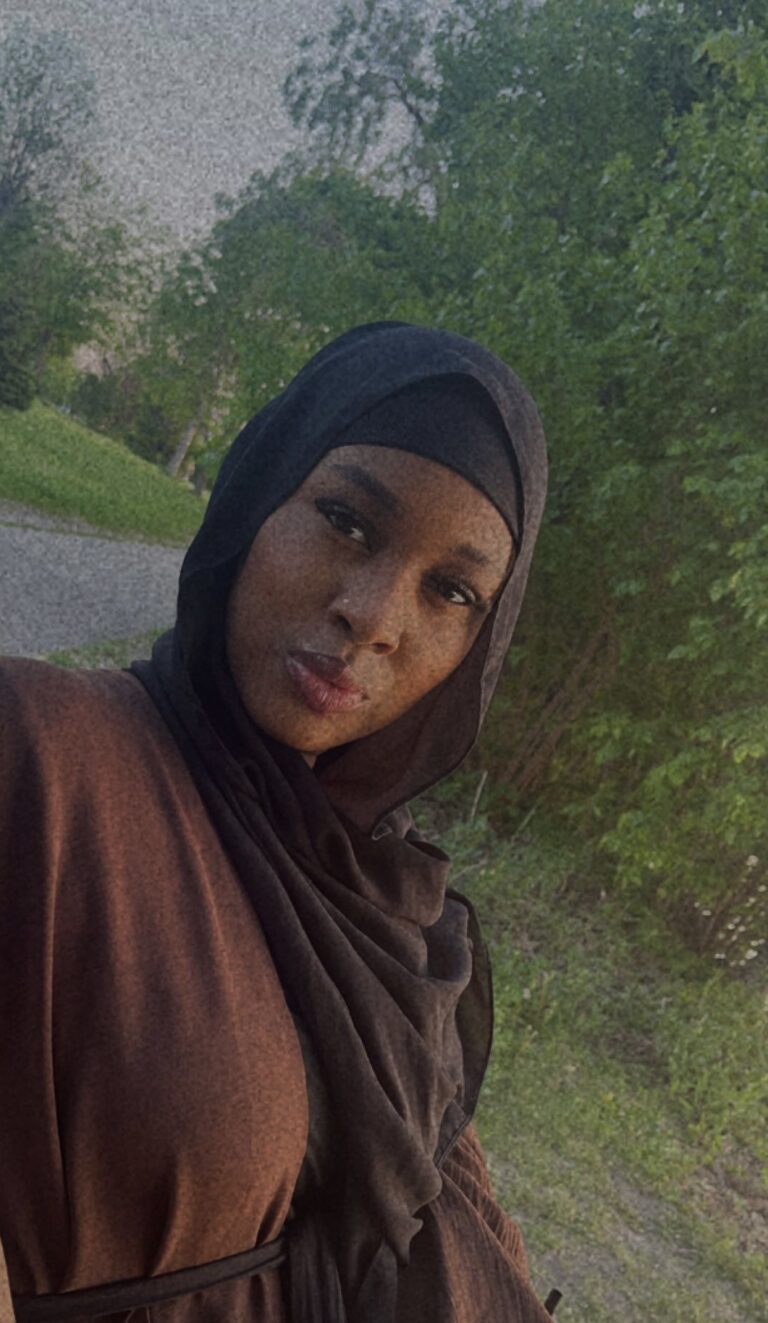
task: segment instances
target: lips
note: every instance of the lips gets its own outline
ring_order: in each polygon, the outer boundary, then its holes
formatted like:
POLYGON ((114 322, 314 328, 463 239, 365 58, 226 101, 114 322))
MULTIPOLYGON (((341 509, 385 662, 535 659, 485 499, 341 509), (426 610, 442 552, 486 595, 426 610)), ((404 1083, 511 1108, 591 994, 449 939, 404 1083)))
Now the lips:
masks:
POLYGON ((340 658, 306 651, 299 651, 287 654, 285 665, 294 690, 312 711, 325 715, 333 712, 350 711, 367 701, 367 694, 356 682, 348 666, 340 658))

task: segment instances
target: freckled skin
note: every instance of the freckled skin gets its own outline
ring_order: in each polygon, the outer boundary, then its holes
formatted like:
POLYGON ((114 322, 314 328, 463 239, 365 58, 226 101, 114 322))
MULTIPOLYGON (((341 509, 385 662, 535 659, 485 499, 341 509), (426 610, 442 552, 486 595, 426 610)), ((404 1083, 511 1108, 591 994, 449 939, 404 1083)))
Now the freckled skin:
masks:
POLYGON ((319 753, 369 734, 393 722, 455 669, 473 645, 487 614, 472 604, 472 597, 491 603, 505 579, 513 546, 507 525, 492 503, 463 477, 439 463, 405 451, 379 446, 351 445, 329 451, 293 495, 263 522, 229 598, 226 642, 229 665, 245 707, 258 726, 275 739, 300 751, 311 766, 319 753), (303 650, 341 656, 368 697, 360 707, 344 712, 316 714, 294 693, 285 664, 287 653, 303 650), (354 464, 387 487, 401 508, 392 512, 338 471, 338 464, 354 464), (469 543, 488 559, 484 566, 453 554, 456 546, 469 543))

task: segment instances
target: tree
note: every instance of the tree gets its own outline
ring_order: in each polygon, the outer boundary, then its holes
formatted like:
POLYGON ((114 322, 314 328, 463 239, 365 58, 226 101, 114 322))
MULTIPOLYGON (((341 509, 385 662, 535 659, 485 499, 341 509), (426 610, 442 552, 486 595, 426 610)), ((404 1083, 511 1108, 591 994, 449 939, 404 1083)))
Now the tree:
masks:
POLYGON ((51 201, 76 177, 85 158, 89 130, 94 118, 94 96, 92 79, 68 38, 60 32, 36 34, 28 23, 18 23, 0 45, 0 219, 9 212, 26 205, 31 199, 51 201))
POLYGON ((370 150, 380 144, 390 112, 401 112, 416 136, 424 129, 434 106, 436 90, 432 75, 429 44, 430 25, 418 0, 401 0, 395 5, 382 5, 373 0, 364 0, 361 5, 341 4, 337 20, 326 40, 318 36, 304 37, 299 45, 303 55, 285 79, 284 94, 294 123, 309 128, 328 160, 338 160, 340 153, 354 166, 360 166, 370 150))
POLYGON ((294 161, 269 176, 257 174, 236 199, 220 199, 220 216, 209 239, 180 258, 161 288, 143 324, 144 349, 130 367, 141 376, 143 392, 175 422, 163 447, 155 456, 176 472, 189 454, 212 478, 225 446, 243 421, 280 388, 315 349, 354 320, 402 315, 406 299, 409 313, 417 321, 427 307, 436 273, 429 249, 428 223, 410 207, 382 196, 347 171, 301 171, 294 161))
POLYGON ((74 346, 112 327, 118 306, 136 293, 145 271, 124 224, 109 218, 101 183, 85 157, 94 116, 93 84, 77 52, 61 33, 35 34, 29 24, 18 24, 0 45, 0 302, 13 309, 0 330, 0 394, 20 408, 29 402, 49 356, 66 356, 74 346))
MULTIPOLYGON (((748 858, 768 850, 761 814, 766 792, 766 551, 764 446, 760 444, 766 356, 766 82, 764 76, 768 4, 613 0, 543 0, 537 6, 499 0, 459 0, 430 35, 413 4, 344 6, 326 47, 311 43, 286 88, 296 118, 315 134, 320 163, 334 151, 352 164, 363 162, 404 87, 412 104, 408 142, 390 162, 389 186, 399 181, 402 206, 424 217, 429 257, 421 282, 423 318, 478 337, 514 365, 541 404, 553 459, 548 516, 516 647, 486 737, 470 766, 490 768, 499 786, 494 807, 498 820, 516 823, 533 809, 602 846, 620 863, 622 883, 666 904, 679 895, 724 894, 748 858)), ((406 245, 395 242, 394 268, 408 273, 406 245)))
POLYGON ((19 409, 26 409, 31 402, 34 394, 34 385, 32 374, 23 366, 24 354, 23 346, 20 342, 23 319, 19 302, 9 295, 4 299, 0 299, 0 404, 19 409))
MULTIPOLYGON (((742 875, 745 857, 765 858, 768 841, 763 815, 768 763, 768 669, 764 644, 768 617, 768 455, 764 441, 764 400, 768 384, 768 314, 764 294, 768 272, 768 176, 764 148, 768 127, 768 41, 764 33, 751 29, 712 37, 705 52, 724 74, 712 98, 669 126, 669 164, 660 162, 658 187, 630 249, 639 316, 627 329, 626 355, 634 370, 627 382, 627 403, 639 425, 655 433, 685 521, 662 582, 665 601, 679 603, 679 613, 666 635, 669 651, 655 661, 654 671, 670 696, 667 711, 656 718, 652 757, 640 759, 643 774, 606 841, 627 875, 639 882, 649 874, 681 880, 710 902, 742 875), (652 364, 656 367, 653 400, 643 386, 652 364)), ((627 737, 616 742, 613 757, 623 758, 627 737)))

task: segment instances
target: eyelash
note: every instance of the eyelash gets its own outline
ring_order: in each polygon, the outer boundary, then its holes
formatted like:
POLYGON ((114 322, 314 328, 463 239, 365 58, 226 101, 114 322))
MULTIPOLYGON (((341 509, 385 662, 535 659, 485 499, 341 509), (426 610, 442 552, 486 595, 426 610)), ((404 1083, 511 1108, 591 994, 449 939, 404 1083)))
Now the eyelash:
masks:
MULTIPOLYGON (((358 545, 366 545, 370 547, 375 540, 372 527, 366 520, 351 508, 334 501, 318 500, 315 503, 317 509, 330 524, 334 528, 352 541, 358 541, 358 545), (365 544, 353 538, 339 525, 336 520, 347 523, 361 530, 365 537, 365 544)), ((485 615, 489 604, 479 598, 475 591, 468 584, 455 580, 433 579, 439 591, 444 589, 464 594, 466 600, 448 604, 469 607, 485 615)))

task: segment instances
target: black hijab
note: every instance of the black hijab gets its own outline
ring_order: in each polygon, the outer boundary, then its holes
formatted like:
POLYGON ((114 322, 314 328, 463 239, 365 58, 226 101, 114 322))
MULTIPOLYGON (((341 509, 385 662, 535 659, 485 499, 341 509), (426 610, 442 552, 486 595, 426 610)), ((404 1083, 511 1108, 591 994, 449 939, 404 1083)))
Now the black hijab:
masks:
POLYGON ((225 459, 204 519, 181 568, 176 628, 157 642, 150 662, 133 664, 179 744, 204 801, 262 923, 289 1005, 309 1037, 328 1094, 335 1126, 333 1172, 314 1202, 310 1195, 291 1228, 291 1315, 293 1323, 392 1323, 395 1317, 398 1266, 408 1262, 410 1244, 421 1225, 417 1213, 441 1192, 440 1164, 472 1114, 490 1048, 491 996, 484 947, 468 902, 446 889, 448 859, 414 833, 406 802, 453 771, 472 747, 492 696, 520 607, 545 498, 546 464, 543 432, 534 404, 511 370, 487 350, 456 334, 393 322, 357 327, 325 347, 240 433, 225 459), (223 657, 227 596, 253 539, 268 515, 291 495, 330 448, 353 441, 398 445, 441 459, 487 492, 507 519, 518 549, 514 566, 470 653, 447 679, 390 726, 320 758, 311 770, 299 753, 260 733, 245 713, 223 657), (450 431, 420 427, 389 441, 388 400, 412 390, 436 417, 441 381, 446 394, 464 386, 474 425, 450 431))

